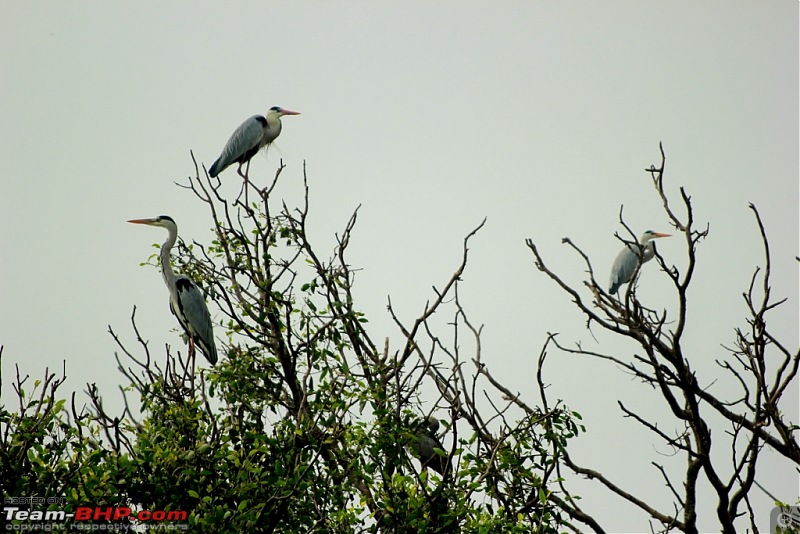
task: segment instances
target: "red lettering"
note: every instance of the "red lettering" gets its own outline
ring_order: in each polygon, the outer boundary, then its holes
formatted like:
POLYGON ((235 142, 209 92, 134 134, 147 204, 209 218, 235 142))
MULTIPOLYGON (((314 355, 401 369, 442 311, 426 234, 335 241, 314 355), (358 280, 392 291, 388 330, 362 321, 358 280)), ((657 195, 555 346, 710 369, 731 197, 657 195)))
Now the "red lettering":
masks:
POLYGON ((154 511, 152 514, 151 518, 156 521, 162 521, 166 518, 166 513, 163 511, 154 511))
POLYGON ((148 510, 143 510, 138 513, 137 518, 138 520, 142 521, 146 521, 150 519, 151 514, 148 510))
POLYGON ((107 520, 111 520, 113 513, 113 507, 108 507, 104 509, 98 507, 94 508, 94 514, 93 519, 96 520, 103 519, 107 520))
POLYGON ((115 509, 114 518, 114 520, 116 520, 124 518, 129 517, 131 513, 131 509, 127 507, 119 507, 115 509))
POLYGON ((174 510, 167 513, 167 520, 184 521, 188 521, 188 514, 186 511, 174 510))
POLYGON ((91 519, 92 515, 92 508, 86 507, 77 507, 74 516, 74 520, 79 521, 87 521, 91 519))

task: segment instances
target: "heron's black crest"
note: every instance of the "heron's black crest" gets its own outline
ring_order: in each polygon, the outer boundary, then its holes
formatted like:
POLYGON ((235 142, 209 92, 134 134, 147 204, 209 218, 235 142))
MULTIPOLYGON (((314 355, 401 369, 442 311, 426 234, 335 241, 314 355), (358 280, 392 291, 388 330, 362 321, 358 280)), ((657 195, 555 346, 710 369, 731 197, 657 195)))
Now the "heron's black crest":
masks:
POLYGON ((170 216, 166 215, 162 215, 158 218, 162 220, 167 220, 175 224, 175 221, 170 216))
POLYGON ((281 111, 281 108, 278 106, 274 106, 269 109, 272 111, 281 111))

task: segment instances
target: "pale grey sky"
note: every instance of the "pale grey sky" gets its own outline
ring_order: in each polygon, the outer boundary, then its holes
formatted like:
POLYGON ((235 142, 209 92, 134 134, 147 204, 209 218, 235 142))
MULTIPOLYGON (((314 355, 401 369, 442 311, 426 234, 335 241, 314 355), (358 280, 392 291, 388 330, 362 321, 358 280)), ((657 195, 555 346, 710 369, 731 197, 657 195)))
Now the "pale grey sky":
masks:
MULTIPOLYGON (((712 377, 746 311, 741 295, 762 255, 749 201, 760 208, 773 248, 773 294, 790 299, 772 318, 788 346, 798 346, 798 130, 798 3, 787 0, 767 2, 405 2, 401 3, 43 2, 5 1, 0 6, 0 161, 3 171, 0 193, 0 342, 4 345, 2 398, 8 403, 14 363, 35 377, 66 360, 71 390, 96 381, 111 400, 119 383, 107 324, 132 341, 128 317, 137 304, 139 327, 154 347, 180 344, 158 272, 138 266, 164 238, 163 231, 125 224, 127 218, 173 215, 183 238, 209 242, 211 226, 201 205, 174 184, 193 172, 189 150, 209 167, 234 128, 247 117, 277 104, 303 113, 286 119, 275 149, 253 160, 251 177, 271 177, 280 157, 288 165, 279 192, 290 204, 301 197, 302 162, 306 160, 312 199, 312 234, 323 251, 356 206, 362 206, 349 257, 358 268, 357 293, 376 340, 389 336, 394 349, 402 342, 384 310, 389 293, 400 315, 410 321, 458 264, 462 237, 486 216, 488 225, 474 240, 461 294, 474 323, 485 323, 484 357, 498 379, 535 401, 535 360, 547 331, 561 331, 563 341, 594 342, 571 304, 534 267, 523 239, 534 238, 551 264, 579 285, 583 267, 559 242, 566 235, 584 248, 604 277, 620 247, 614 236, 621 204, 632 228, 671 231, 643 168, 659 161, 658 143, 663 140, 668 159, 666 181, 673 195, 682 184, 692 196, 697 218, 711 224, 690 298, 693 323, 686 340, 698 371, 712 377)), ((574 446, 578 461, 610 470, 619 481, 663 500, 669 497, 649 462, 655 450, 652 437, 618 416, 616 397, 642 402, 643 389, 613 368, 554 353, 549 362, 553 393, 582 413, 589 432, 574 446)), ((643 516, 625 512, 618 500, 587 485, 581 493, 586 508, 625 532, 649 530, 643 516)), ((653 262, 640 283, 640 296, 655 308, 675 305, 665 276, 653 262)), ((788 502, 797 498, 798 483, 785 462, 763 466, 759 479, 788 502)), ((662 240, 658 249, 670 261, 684 265, 680 241, 662 240)), ((764 529, 772 505, 767 498, 758 503, 764 529)), ((232 169, 221 176, 232 192, 240 182, 232 169)), ((601 348, 615 347, 614 340, 599 336, 601 348)))

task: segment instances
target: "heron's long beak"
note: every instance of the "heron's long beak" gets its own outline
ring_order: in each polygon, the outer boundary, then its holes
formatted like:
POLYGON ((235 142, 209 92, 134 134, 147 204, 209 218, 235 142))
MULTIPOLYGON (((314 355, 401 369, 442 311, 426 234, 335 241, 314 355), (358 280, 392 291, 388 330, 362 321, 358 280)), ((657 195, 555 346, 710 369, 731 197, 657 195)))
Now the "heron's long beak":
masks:
POLYGON ((151 225, 155 223, 155 219, 150 218, 152 219, 137 219, 129 220, 126 222, 137 224, 144 224, 151 225))
POLYGON ((654 232, 654 238, 658 238, 669 237, 671 236, 671 234, 661 233, 656 232, 655 234, 654 232))
POLYGON ((301 113, 299 112, 293 111, 284 109, 281 109, 281 115, 298 115, 301 113))

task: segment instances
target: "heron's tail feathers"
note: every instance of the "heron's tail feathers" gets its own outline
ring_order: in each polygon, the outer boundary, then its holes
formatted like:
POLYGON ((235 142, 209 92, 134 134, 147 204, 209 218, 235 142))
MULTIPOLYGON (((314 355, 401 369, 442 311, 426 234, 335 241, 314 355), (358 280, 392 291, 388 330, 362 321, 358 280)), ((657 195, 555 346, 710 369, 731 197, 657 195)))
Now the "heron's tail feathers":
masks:
POLYGON ((223 165, 221 156, 213 163, 209 170, 209 174, 211 177, 215 177, 228 165, 223 165))
POLYGON ((218 359, 217 350, 213 340, 212 339, 210 345, 206 343, 198 337, 199 338, 195 338, 195 342, 200 348, 207 360, 213 365, 217 364, 218 359))

